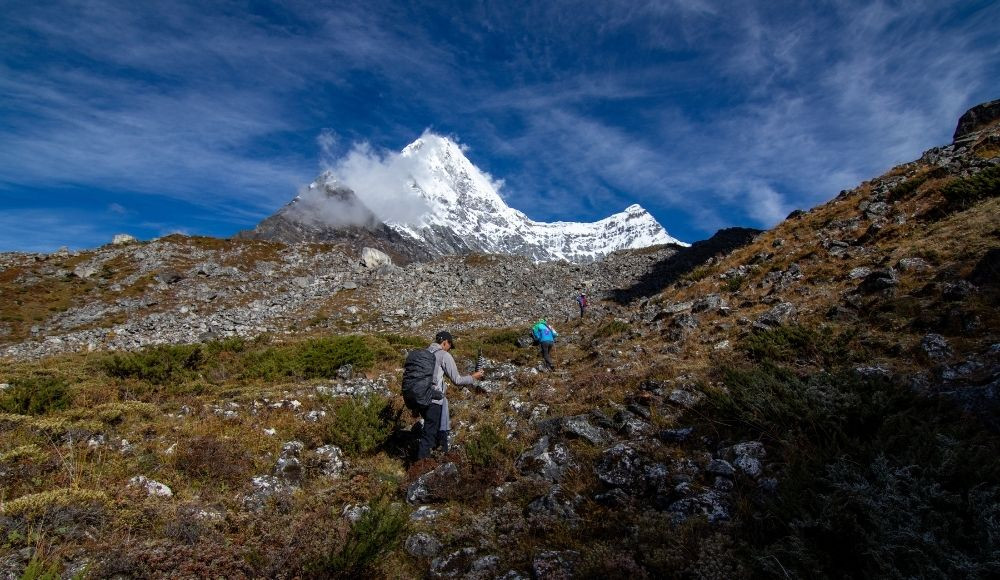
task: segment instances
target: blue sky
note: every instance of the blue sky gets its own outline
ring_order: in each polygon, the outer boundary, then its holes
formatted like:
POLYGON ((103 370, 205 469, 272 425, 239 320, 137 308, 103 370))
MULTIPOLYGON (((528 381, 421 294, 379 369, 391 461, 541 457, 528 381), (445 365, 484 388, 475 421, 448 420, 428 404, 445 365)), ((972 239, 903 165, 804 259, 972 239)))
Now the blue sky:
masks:
POLYGON ((290 1, 0 1, 0 251, 95 247, 122 231, 144 239, 174 232, 227 237, 271 214, 320 172, 363 142, 377 151, 397 151, 429 129, 461 141, 473 163, 505 183, 501 192, 509 204, 538 220, 593 221, 640 202, 675 236, 688 242, 706 238, 721 226, 771 227, 794 208, 809 208, 932 147, 948 143, 959 115, 971 106, 1000 96, 1000 2, 946 2, 633 0, 512 2, 290 1))

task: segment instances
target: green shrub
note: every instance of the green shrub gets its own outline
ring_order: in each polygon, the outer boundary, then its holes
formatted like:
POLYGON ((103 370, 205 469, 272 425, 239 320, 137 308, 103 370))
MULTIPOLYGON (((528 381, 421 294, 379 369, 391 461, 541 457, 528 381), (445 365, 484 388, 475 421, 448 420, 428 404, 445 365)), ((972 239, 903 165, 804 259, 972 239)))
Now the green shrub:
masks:
POLYGON ((851 371, 802 376, 769 360, 746 367, 728 367, 721 372, 726 389, 709 391, 703 416, 711 418, 712 428, 725 440, 762 440, 767 450, 767 463, 778 470, 779 494, 763 497, 758 507, 741 507, 739 532, 761 577, 801 577, 817 574, 833 577, 986 577, 996 572, 998 561, 993 541, 997 532, 1000 467, 995 460, 1000 442, 973 421, 963 420, 940 400, 922 398, 886 379, 862 377, 851 371))
POLYGON ((733 276, 726 279, 723 284, 723 288, 728 292, 733 293, 738 292, 743 286, 746 281, 746 276, 733 276))
POLYGON ((909 198, 921 185, 927 181, 927 175, 921 175, 905 181, 897 185, 890 190, 887 197, 892 201, 899 201, 909 198))
POLYGON ((516 341, 523 336, 524 336, 530 333, 526 330, 520 329, 506 329, 491 333, 484 338, 482 342, 489 345, 506 345, 508 346, 515 345, 516 341))
POLYGON ((335 444, 351 455, 367 454, 381 447, 386 443, 399 422, 401 411, 394 408, 386 398, 376 395, 371 397, 349 398, 340 401, 334 411, 327 428, 328 442, 335 444))
POLYGON ((0 411, 10 413, 25 415, 39 415, 68 408, 72 401, 72 395, 68 386, 64 380, 49 376, 21 379, 13 382, 12 387, 0 394, 0 411))
POLYGON ((402 335, 391 333, 384 333, 377 336, 390 345, 395 347, 412 348, 426 347, 429 342, 428 340, 420 337, 408 335, 402 335))
POLYGON ((491 425, 487 425, 477 431, 466 444, 465 449, 466 456, 470 463, 479 467, 497 466, 505 462, 511 455, 512 449, 507 440, 499 434, 497 430, 491 425))
POLYGON ((112 377, 123 379, 134 379, 158 385, 192 378, 204 362, 204 354, 201 345, 157 345, 138 352, 126 353, 117 353, 102 360, 100 364, 106 374, 112 377))
POLYGON ((1000 196, 1000 167, 991 167, 969 177, 955 180, 943 188, 942 193, 946 201, 947 208, 952 211, 960 211, 968 208, 982 200, 994 197, 1000 196))
POLYGON ((251 345, 246 339, 236 336, 215 341, 209 342, 204 345, 206 353, 210 358, 224 352, 233 353, 241 353, 246 351, 251 345))
POLYGON ((338 369, 345 364, 350 364, 359 368, 369 368, 374 362, 375 356, 373 351, 361 336, 343 336, 308 340, 291 348, 294 366, 302 378, 334 378, 338 369))
POLYGON ((36 552, 32 557, 20 578, 23 580, 60 580, 61 578, 59 562, 54 562, 47 564, 45 560, 36 552))
POLYGON ((307 572, 318 577, 340 576, 347 577, 361 577, 377 563, 379 557, 396 549, 407 531, 410 511, 402 504, 393 503, 383 497, 370 504, 368 509, 352 527, 344 543, 338 551, 321 558, 307 566, 307 572))
POLYGON ((850 347, 857 331, 852 329, 836 334, 831 327, 824 326, 817 330, 806 326, 793 325, 779 327, 749 334, 741 340, 738 346, 751 360, 761 362, 765 361, 784 362, 814 362, 827 365, 842 364, 849 362, 857 353, 851 351, 850 347))

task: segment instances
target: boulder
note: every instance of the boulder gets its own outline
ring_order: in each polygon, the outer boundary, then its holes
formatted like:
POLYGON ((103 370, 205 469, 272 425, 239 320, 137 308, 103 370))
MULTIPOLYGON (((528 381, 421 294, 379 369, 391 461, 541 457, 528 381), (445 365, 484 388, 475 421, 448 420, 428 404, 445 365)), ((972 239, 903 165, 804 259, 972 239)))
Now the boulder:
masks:
POLYGON ((524 474, 534 474, 546 480, 555 482, 560 480, 568 467, 572 465, 571 457, 568 448, 560 443, 552 444, 549 436, 542 436, 532 448, 526 451, 517 459, 515 466, 524 474))
POLYGON ((629 488, 637 488, 642 486, 644 482, 644 472, 642 459, 634 448, 624 443, 620 443, 604 451, 594 466, 595 474, 599 480, 610 487, 629 488))
POLYGON ((595 445, 599 445, 607 443, 607 435, 599 428, 592 425, 589 420, 587 415, 580 415, 576 416, 568 417, 563 421, 563 430, 571 435, 582 438, 595 445))
POLYGON ((426 533, 419 532, 409 536, 404 543, 406 551, 411 555, 415 557, 422 557, 426 558, 436 556, 441 550, 443 546, 442 543, 432 536, 426 533))
POLYGON ((391 258, 385 253, 379 250, 368 247, 362 249, 360 261, 363 266, 368 269, 376 269, 385 266, 390 266, 393 264, 391 258))

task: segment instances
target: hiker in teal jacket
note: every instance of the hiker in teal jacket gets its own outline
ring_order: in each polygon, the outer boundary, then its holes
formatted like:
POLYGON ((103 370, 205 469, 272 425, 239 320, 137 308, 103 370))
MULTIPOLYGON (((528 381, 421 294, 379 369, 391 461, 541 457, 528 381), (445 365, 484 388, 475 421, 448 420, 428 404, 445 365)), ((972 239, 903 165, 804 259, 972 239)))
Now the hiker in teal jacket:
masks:
POLYGON ((536 323, 532 329, 532 335, 535 340, 539 342, 543 359, 549 370, 555 370, 550 357, 550 351, 558 334, 555 330, 548 325, 546 319, 542 318, 536 323))

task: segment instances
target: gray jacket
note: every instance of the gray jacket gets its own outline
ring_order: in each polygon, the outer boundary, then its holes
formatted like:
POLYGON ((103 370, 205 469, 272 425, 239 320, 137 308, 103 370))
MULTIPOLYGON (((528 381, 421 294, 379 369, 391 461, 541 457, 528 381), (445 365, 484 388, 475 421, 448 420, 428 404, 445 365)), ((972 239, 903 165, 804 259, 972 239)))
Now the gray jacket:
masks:
MULTIPOLYGON (((446 374, 454 385, 475 385, 475 379, 470 375, 463 376, 459 373, 453 357, 436 343, 432 343, 427 349, 435 355, 436 362, 433 377, 433 388, 442 394, 446 394, 446 387, 444 383, 444 378, 446 374)), ((439 400, 432 400, 432 404, 442 404, 441 430, 450 430, 449 404, 446 396, 439 400)))

